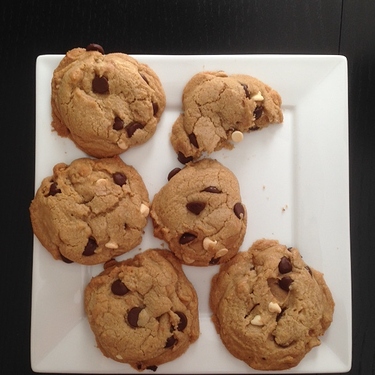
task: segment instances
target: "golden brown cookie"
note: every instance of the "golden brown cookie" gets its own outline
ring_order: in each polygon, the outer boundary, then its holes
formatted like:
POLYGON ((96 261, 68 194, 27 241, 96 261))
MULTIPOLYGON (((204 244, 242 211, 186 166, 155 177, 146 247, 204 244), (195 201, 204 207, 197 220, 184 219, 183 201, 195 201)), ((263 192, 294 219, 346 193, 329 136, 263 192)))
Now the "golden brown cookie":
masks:
POLYGON ((246 208, 241 201, 240 188, 236 176, 227 168, 217 161, 212 159, 204 159, 188 164, 182 169, 177 168, 170 173, 169 180, 154 197, 151 207, 150 213, 154 226, 154 235, 167 242, 172 252, 185 264, 197 266, 206 266, 225 262, 234 256, 242 243, 246 232, 247 218, 246 208))
POLYGON ((78 147, 88 154, 97 157, 109 157, 123 153, 129 148, 147 142, 155 132, 158 122, 165 108, 166 100, 164 90, 156 73, 148 66, 123 53, 116 53, 104 54, 100 46, 90 45, 87 49, 77 48, 68 51, 54 72, 51 84, 52 88, 51 102, 52 106, 52 125, 59 135, 71 138, 78 147))
POLYGON ((226 264, 222 265, 218 274, 213 277, 210 296, 210 304, 213 314, 212 319, 224 344, 233 355, 255 369, 262 370, 283 370, 296 366, 312 348, 320 344, 319 336, 323 335, 333 320, 334 302, 330 291, 321 273, 306 265, 297 249, 284 246, 273 240, 260 240, 255 242, 247 252, 240 252, 226 264))
POLYGON ((149 211, 149 202, 148 193, 141 177, 134 168, 123 163, 119 156, 114 158, 94 159, 84 158, 75 160, 69 165, 62 163, 55 165, 52 176, 44 178, 30 206, 30 212, 33 231, 44 247, 57 259, 89 265, 102 263, 114 257, 124 254, 140 244, 149 211))
POLYGON ((199 336, 198 301, 196 293, 192 285, 186 277, 178 260, 172 253, 166 250, 151 249, 137 255, 133 258, 114 265, 92 279, 85 289, 85 295, 84 299, 85 309, 91 328, 95 335, 98 347, 105 356, 117 361, 129 364, 137 370, 151 369, 155 371, 157 366, 173 360, 182 355, 199 336))
POLYGON ((220 70, 211 72, 201 72, 192 77, 185 87, 183 93, 183 111, 172 127, 171 142, 180 162, 185 163, 199 158, 203 154, 209 154, 223 148, 233 149, 233 142, 241 142, 245 133, 263 128, 271 124, 283 122, 283 114, 281 108, 281 97, 276 91, 256 78, 246 75, 228 75, 220 70))

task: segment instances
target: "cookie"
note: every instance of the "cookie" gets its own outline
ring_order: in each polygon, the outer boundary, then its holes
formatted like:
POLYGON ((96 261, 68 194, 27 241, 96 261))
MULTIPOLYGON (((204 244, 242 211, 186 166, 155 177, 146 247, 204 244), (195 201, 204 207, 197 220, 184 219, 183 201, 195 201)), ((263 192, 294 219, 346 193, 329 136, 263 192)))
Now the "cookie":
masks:
POLYGON ((133 258, 116 264, 106 269, 99 275, 91 279, 85 290, 84 297, 84 305, 90 326, 95 336, 98 347, 105 356, 117 361, 129 364, 137 370, 150 369, 155 371, 157 366, 173 360, 182 355, 199 336, 198 301, 196 293, 192 285, 186 277, 177 258, 169 250, 151 249, 139 254, 133 258))
POLYGON ((319 336, 323 335, 333 321, 334 301, 322 273, 306 265, 297 249, 284 246, 273 240, 257 240, 247 252, 240 252, 226 264, 222 265, 218 274, 213 277, 210 295, 210 305, 213 313, 212 318, 218 333, 229 352, 256 370, 283 370, 296 366, 313 347, 320 345, 319 336))
POLYGON ((154 197, 151 207, 150 212, 154 227, 154 235, 167 242, 172 252, 185 264, 197 266, 206 266, 225 262, 234 256, 242 243, 246 232, 247 218, 246 208, 241 201, 240 188, 236 176, 227 168, 217 161, 212 159, 203 159, 196 162, 187 164, 183 169, 176 168, 168 176, 169 180, 154 197))
POLYGON ((89 45, 87 49, 77 48, 68 51, 54 72, 51 84, 52 126, 60 136, 68 137, 81 149, 89 155, 100 158, 118 155, 134 146, 142 144, 149 140, 156 131, 157 125, 165 108, 166 98, 161 82, 155 72, 148 66, 123 53, 115 53, 105 54, 99 45, 89 45))
POLYGON ((53 167, 53 175, 43 180, 30 206, 31 223, 35 234, 42 244, 52 255, 56 259, 88 265, 98 264, 125 253, 140 244, 149 211, 149 201, 148 192, 141 177, 133 167, 126 165, 118 156, 111 158, 95 159, 83 158, 75 160, 69 165, 61 162, 53 167))
POLYGON ((245 133, 263 128, 271 124, 280 123, 284 120, 281 108, 281 97, 276 91, 256 78, 246 75, 228 75, 221 71, 196 73, 186 85, 183 92, 183 111, 173 125, 170 139, 173 147, 178 155, 178 159, 182 164, 197 159, 204 154, 208 155, 215 151, 225 148, 229 149, 233 148, 233 142, 241 142, 245 133))

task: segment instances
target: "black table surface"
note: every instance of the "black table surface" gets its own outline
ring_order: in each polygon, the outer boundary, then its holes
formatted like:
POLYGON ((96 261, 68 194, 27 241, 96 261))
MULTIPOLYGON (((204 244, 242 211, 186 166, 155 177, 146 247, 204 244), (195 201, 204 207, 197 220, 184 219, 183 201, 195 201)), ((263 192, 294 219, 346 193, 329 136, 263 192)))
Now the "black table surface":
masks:
MULTIPOLYGON (((35 59, 40 54, 62 54, 71 48, 95 42, 105 46, 106 51, 120 51, 132 54, 337 54, 346 56, 348 61, 349 107, 349 163, 350 187, 353 337, 352 365, 351 374, 375 374, 375 302, 373 288, 375 280, 375 195, 373 191, 375 187, 375 123, 373 111, 375 100, 375 2, 367 0, 314 0, 308 1, 248 0, 156 1, 147 0, 89 1, 25 1, 3 0, 0 10, 0 30, 2 50, 1 67, 1 161, 4 179, 2 183, 2 236, 5 241, 1 246, 0 297, 0 372, 4 374, 31 374, 30 359, 30 320, 33 234, 30 225, 28 208, 34 193, 35 79, 35 59)), ((327 102, 327 108, 315 108, 323 115, 330 108, 327 102)))

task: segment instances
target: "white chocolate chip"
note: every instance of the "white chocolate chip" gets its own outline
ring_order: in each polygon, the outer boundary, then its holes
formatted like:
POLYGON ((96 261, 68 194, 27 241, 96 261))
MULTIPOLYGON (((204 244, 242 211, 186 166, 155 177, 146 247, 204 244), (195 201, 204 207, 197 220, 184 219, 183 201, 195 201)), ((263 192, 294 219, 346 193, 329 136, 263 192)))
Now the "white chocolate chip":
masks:
POLYGON ((143 216, 146 217, 148 216, 150 210, 148 206, 142 203, 140 207, 140 211, 143 216))
POLYGON ((228 249, 224 248, 223 248, 219 250, 218 250, 215 255, 215 258, 219 258, 227 254, 228 253, 228 249))
POLYGON ((261 93, 260 90, 257 94, 252 97, 253 100, 258 101, 263 101, 264 99, 264 98, 261 93))
POLYGON ((209 250, 209 249, 214 247, 217 243, 216 239, 215 241, 211 240, 209 237, 205 237, 207 238, 204 238, 203 243, 203 247, 205 250, 209 250))
POLYGON ((109 184, 108 180, 101 178, 102 179, 98 179, 95 183, 95 192, 97 196, 104 196, 109 194, 110 193, 109 184))
POLYGON ((128 146, 125 141, 120 138, 117 142, 118 147, 122 149, 123 150, 127 150, 128 148, 128 146))
POLYGON ((272 302, 270 302, 268 308, 270 312, 273 312, 280 313, 282 310, 278 303, 272 302))
POLYGON ((231 137, 233 141, 238 143, 242 141, 244 137, 243 133, 237 130, 232 133, 231 137))
POLYGON ((118 244, 117 243, 113 241, 110 241, 106 243, 105 246, 106 248, 111 249, 116 249, 118 248, 118 244))
POLYGON ((117 359, 121 360, 124 358, 119 354, 117 354, 116 357, 117 359))
POLYGON ((263 326, 264 324, 262 320, 260 315, 256 315, 251 321, 251 324, 257 326, 263 326))

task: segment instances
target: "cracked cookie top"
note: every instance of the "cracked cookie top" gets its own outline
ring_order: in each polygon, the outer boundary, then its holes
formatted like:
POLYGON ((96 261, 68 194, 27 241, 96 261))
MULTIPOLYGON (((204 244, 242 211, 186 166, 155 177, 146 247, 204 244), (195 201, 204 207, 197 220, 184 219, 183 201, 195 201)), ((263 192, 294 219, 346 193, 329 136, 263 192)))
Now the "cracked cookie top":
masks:
POLYGON ((105 54, 100 46, 90 45, 86 49, 76 48, 68 51, 54 72, 51 84, 52 125, 59 135, 71 138, 78 147, 88 154, 95 157, 109 157, 120 154, 133 146, 145 143, 155 133, 158 122, 165 108, 166 100, 164 90, 156 73, 148 66, 123 53, 115 53, 105 54))
POLYGON ((255 242, 247 252, 240 252, 232 260, 221 266, 219 273, 212 278, 210 304, 213 313, 212 319, 224 344, 231 353, 256 370, 283 370, 296 366, 312 348, 320 344, 319 336, 323 335, 333 320, 334 302, 330 291, 321 273, 306 264, 296 248, 289 248, 273 240, 262 240, 255 242))
POLYGON ((209 154, 223 148, 233 149, 233 142, 239 142, 243 139, 244 133, 254 131, 275 123, 280 123, 284 120, 281 108, 281 97, 275 90, 254 77, 239 74, 229 75, 221 71, 203 72, 194 75, 184 88, 182 100, 183 104, 183 111, 172 126, 171 142, 178 156, 178 160, 183 163, 198 159, 203 154, 209 154))
POLYGON ((44 247, 52 254, 55 259, 89 265, 102 263, 116 256, 123 254, 140 244, 149 211, 149 202, 148 193, 141 177, 134 168, 126 164, 119 157, 95 159, 84 158, 75 160, 69 165, 62 163, 55 165, 52 176, 44 178, 30 206, 30 213, 33 231, 44 247))
POLYGON ((247 219, 246 209, 241 200, 240 189, 236 176, 227 168, 215 160, 209 158, 187 164, 183 169, 175 168, 168 176, 169 180, 154 197, 151 207, 150 213, 154 226, 154 235, 166 241, 174 254, 185 264, 197 266, 206 266, 225 262, 234 256, 242 243, 246 231, 247 219))
POLYGON ((199 336, 198 301, 196 293, 192 285, 186 277, 178 260, 169 250, 151 249, 141 253, 130 259, 111 266, 90 281, 85 290, 84 299, 85 309, 91 328, 95 335, 98 347, 104 355, 117 361, 127 363, 138 370, 150 369, 155 371, 159 365, 172 360, 180 356, 188 349, 189 345, 197 340, 199 336))

